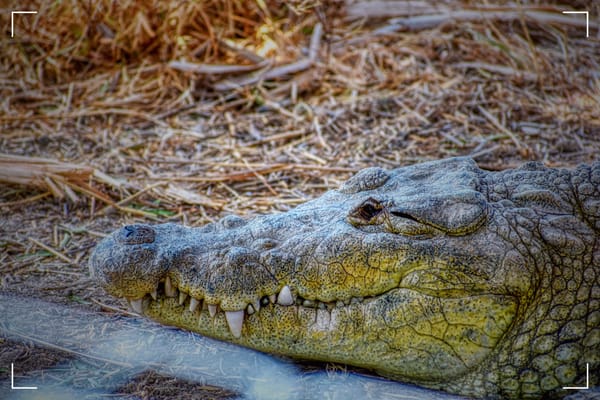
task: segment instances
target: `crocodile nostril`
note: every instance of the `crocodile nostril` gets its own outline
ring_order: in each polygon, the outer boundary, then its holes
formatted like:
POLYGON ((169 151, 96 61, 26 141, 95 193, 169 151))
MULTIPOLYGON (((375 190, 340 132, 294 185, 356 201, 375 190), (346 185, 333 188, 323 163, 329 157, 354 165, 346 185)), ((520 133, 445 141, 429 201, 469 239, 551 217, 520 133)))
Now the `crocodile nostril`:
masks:
POLYGON ((122 228, 117 236, 118 241, 124 244, 137 244, 150 243, 154 242, 155 238, 155 233, 154 229, 147 225, 136 224, 134 225, 128 225, 122 228))

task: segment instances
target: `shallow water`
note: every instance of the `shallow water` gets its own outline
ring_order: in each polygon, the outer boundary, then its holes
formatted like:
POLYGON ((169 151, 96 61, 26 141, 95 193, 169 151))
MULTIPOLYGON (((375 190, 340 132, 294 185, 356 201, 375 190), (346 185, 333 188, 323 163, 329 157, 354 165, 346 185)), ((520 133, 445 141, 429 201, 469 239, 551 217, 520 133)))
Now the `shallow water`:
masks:
POLYGON ((20 377, 14 381, 17 387, 38 387, 38 390, 11 390, 4 385, 0 390, 0 399, 31 399, 50 400, 111 398, 115 390, 143 371, 153 370, 161 374, 228 389, 239 394, 239 399, 346 399, 350 398, 373 399, 433 399, 452 400, 458 397, 378 378, 337 371, 301 372, 294 363, 262 353, 176 329, 166 327, 141 318, 109 316, 33 299, 28 299, 0 294, 0 336, 15 341, 30 341, 41 347, 66 349, 74 358, 42 371, 31 372, 28 377, 20 377))

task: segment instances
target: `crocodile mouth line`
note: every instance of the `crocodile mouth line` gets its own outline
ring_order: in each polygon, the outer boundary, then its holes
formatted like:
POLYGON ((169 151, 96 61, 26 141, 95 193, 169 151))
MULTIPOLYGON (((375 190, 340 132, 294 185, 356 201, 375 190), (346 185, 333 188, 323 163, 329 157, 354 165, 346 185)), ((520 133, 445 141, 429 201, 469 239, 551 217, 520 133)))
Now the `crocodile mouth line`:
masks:
POLYGON ((206 312, 212 319, 219 313, 223 311, 230 331, 235 338, 240 338, 244 319, 248 316, 259 312, 261 308, 272 306, 280 306, 287 307, 294 306, 326 311, 330 313, 335 309, 340 309, 347 306, 367 303, 385 295, 387 292, 381 293, 374 296, 362 297, 353 297, 349 299, 332 301, 327 302, 307 299, 299 295, 293 295, 289 286, 284 286, 279 292, 264 296, 248 305, 243 310, 229 311, 222 310, 218 304, 211 304, 204 300, 191 296, 176 286, 171 278, 168 276, 159 282, 154 290, 138 298, 131 298, 125 297, 132 311, 141 315, 145 315, 144 310, 153 301, 157 301, 163 298, 171 298, 176 299, 182 311, 197 312, 199 317, 206 312))
POLYGON ((196 317, 200 320, 205 312, 213 319, 218 313, 223 312, 230 332, 237 340, 241 337, 244 320, 249 316, 259 312, 263 308, 271 306, 279 306, 288 307, 292 306, 320 311, 326 311, 331 314, 334 310, 357 305, 366 305, 389 294, 394 291, 404 289, 418 292, 422 295, 440 298, 460 298, 465 297, 464 290, 455 291, 431 291, 426 288, 421 288, 408 284, 407 279, 412 271, 408 271, 394 286, 380 293, 364 296, 359 296, 328 301, 306 298, 295 292, 287 285, 283 286, 279 292, 263 296, 248 303, 244 308, 236 310, 223 310, 219 304, 210 303, 205 299, 192 296, 189 292, 177 286, 174 280, 168 275, 161 279, 155 287, 153 291, 146 293, 140 297, 125 297, 131 309, 141 315, 145 315, 144 309, 149 306, 151 301, 157 301, 162 298, 170 298, 175 299, 181 308, 181 312, 188 310, 192 313, 197 313, 196 317))
POLYGON ((251 315, 257 312, 262 308, 272 304, 276 304, 282 306, 290 306, 295 304, 290 287, 286 285, 277 293, 265 296, 247 305, 245 309, 230 311, 221 310, 218 304, 212 304, 202 299, 190 296, 190 295, 176 286, 169 276, 159 282, 154 290, 138 298, 129 298, 125 297, 133 311, 144 316, 144 306, 150 301, 157 301, 160 297, 175 298, 183 309, 187 309, 191 312, 208 312, 211 318, 215 317, 217 313, 223 311, 229 328, 232 335, 237 338, 240 338, 245 315, 251 315))
POLYGON ((219 304, 212 304, 202 298, 196 298, 177 286, 168 275, 163 279, 161 279, 153 291, 145 294, 138 298, 125 297, 131 310, 141 315, 145 315, 144 310, 152 301, 157 301, 162 298, 170 298, 175 299, 181 308, 181 311, 198 312, 198 318, 201 318, 202 313, 207 313, 213 319, 218 313, 223 312, 231 334, 236 338, 240 338, 244 321, 249 316, 259 312, 263 308, 271 306, 295 307, 326 311, 330 313, 337 309, 357 305, 364 305, 381 298, 393 291, 405 289, 415 291, 425 295, 436 297, 459 298, 464 296, 449 295, 445 296, 441 293, 430 293, 411 286, 404 286, 401 282, 396 286, 379 294, 357 297, 353 297, 344 300, 322 301, 315 299, 308 299, 298 294, 293 294, 291 289, 287 284, 277 293, 266 295, 248 304, 244 309, 236 310, 222 310, 219 304))

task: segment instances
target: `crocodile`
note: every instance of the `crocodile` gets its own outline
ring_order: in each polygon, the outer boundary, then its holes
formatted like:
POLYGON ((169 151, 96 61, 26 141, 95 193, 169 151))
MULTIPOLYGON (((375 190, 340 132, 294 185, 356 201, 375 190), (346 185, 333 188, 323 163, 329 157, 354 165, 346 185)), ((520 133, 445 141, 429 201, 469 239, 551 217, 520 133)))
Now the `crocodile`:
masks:
POLYGON ((427 162, 390 170, 374 167, 361 170, 338 188, 288 211, 245 219, 232 214, 202 227, 188 227, 173 223, 127 225, 99 242, 90 258, 90 275, 111 295, 127 299, 135 311, 159 322, 262 351, 300 359, 332 362, 365 368, 390 378, 456 394, 478 398, 562 398, 571 393, 566 387, 597 387, 600 383, 600 162, 568 169, 552 169, 539 162, 528 162, 518 168, 501 171, 484 171, 470 158, 460 157, 427 162))

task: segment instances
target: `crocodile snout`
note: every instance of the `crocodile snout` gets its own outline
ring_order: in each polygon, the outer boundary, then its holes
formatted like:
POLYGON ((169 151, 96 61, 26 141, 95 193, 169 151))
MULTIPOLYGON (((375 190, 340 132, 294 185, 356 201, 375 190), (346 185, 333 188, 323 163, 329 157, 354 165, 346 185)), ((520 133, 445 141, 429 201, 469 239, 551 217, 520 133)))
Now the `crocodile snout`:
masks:
POLYGON ((133 301, 140 300, 147 293, 154 293, 156 289, 156 283, 166 274, 168 267, 157 258, 158 248, 156 241, 157 233, 152 226, 141 224, 135 224, 123 227, 102 240, 95 249, 90 258, 89 268, 91 273, 110 294, 120 297, 125 297, 133 301), (139 270, 143 267, 143 273, 139 270))
POLYGON ((266 265, 273 267, 271 262, 280 258, 264 256, 274 251, 278 241, 268 238, 258 238, 254 246, 233 245, 236 237, 244 237, 244 232, 240 232, 246 222, 238 217, 230 216, 223 219, 217 226, 200 233, 188 228, 172 224, 151 225, 139 224, 128 225, 118 229, 99 243, 91 256, 89 265, 91 274, 107 292, 117 297, 125 298, 136 313, 145 314, 148 308, 173 300, 180 306, 182 312, 186 310, 200 318, 203 310, 213 319, 222 310, 232 335, 238 339, 241 335, 244 316, 256 313, 268 304, 291 305, 295 302, 290 287, 278 281, 266 265))

